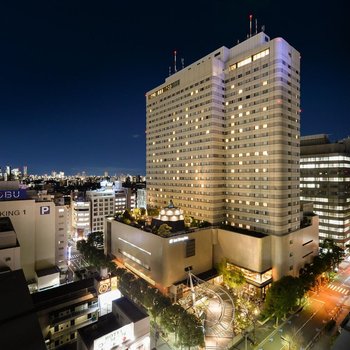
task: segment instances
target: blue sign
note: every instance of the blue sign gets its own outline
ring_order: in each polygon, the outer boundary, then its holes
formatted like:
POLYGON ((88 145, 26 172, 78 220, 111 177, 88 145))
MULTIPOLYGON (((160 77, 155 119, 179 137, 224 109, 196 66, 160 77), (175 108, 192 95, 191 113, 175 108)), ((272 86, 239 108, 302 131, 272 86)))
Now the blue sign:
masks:
POLYGON ((18 190, 4 190, 0 191, 0 201, 7 201, 18 200, 27 199, 27 193, 25 189, 20 189, 18 190))

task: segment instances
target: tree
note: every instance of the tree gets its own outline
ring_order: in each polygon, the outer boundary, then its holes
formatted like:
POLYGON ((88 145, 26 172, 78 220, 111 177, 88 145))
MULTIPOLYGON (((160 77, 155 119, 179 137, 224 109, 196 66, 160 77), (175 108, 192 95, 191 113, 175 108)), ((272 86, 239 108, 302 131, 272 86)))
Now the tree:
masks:
POLYGON ((194 314, 188 314, 179 304, 172 305, 170 299, 162 294, 158 289, 151 287, 148 283, 122 268, 116 267, 115 273, 118 278, 118 287, 122 293, 127 295, 146 308, 150 313, 155 321, 157 320, 157 316, 159 316, 160 321, 165 330, 169 332, 175 332, 175 336, 178 335, 180 345, 191 346, 204 346, 204 341, 203 328, 200 320, 194 314))
POLYGON ((330 239, 325 239, 321 245, 320 246, 320 258, 326 261, 327 269, 330 270, 334 270, 340 263, 344 258, 344 251, 342 248, 335 244, 334 240, 330 239))
POLYGON ((228 264, 226 259, 224 259, 218 264, 217 268, 220 274, 222 274, 224 283, 230 288, 238 288, 242 287, 245 283, 246 281, 243 272, 239 269, 233 266, 228 267, 228 264))
POLYGON ((170 233, 172 228, 168 225, 166 224, 162 224, 158 229, 158 230, 157 234, 163 237, 169 237, 170 233))
POLYGON ((141 217, 141 212, 140 208, 134 208, 132 212, 134 217, 137 219, 139 219, 140 215, 141 217))
POLYGON ((205 347, 204 339, 204 335, 203 328, 201 321, 193 314, 188 313, 184 313, 181 318, 178 329, 178 341, 179 345, 184 346, 190 347, 194 346, 198 346, 205 347))
POLYGON ((132 286, 135 281, 136 278, 134 274, 129 272, 125 272, 121 277, 119 283, 120 281, 120 289, 126 294, 132 298, 134 296, 133 293, 134 291, 132 286))
POLYGON ((104 236, 103 232, 97 231, 96 232, 92 232, 88 235, 87 242, 88 244, 96 247, 103 246, 104 242, 104 236))
POLYGON ((177 333, 180 323, 186 312, 183 308, 183 307, 177 304, 174 304, 169 306, 164 309, 161 315, 161 324, 167 332, 174 333, 175 333, 175 343, 177 338, 177 333))
POLYGON ((148 215, 154 217, 159 215, 159 210, 160 212, 159 208, 155 208, 149 207, 147 209, 148 215))
POLYGON ((128 220, 132 221, 133 219, 133 218, 130 211, 127 209, 123 212, 122 218, 124 219, 122 220, 128 220))
POLYGON ((103 250, 96 247, 103 245, 103 232, 93 232, 89 234, 87 241, 81 240, 77 242, 77 248, 80 252, 84 258, 89 264, 89 265, 94 267, 98 269, 103 268, 109 268, 110 271, 114 271, 116 267, 112 260, 104 254, 103 250))
POLYGON ((266 316, 270 316, 274 315, 276 318, 276 324, 278 324, 278 320, 282 317, 288 312, 295 306, 297 305, 298 298, 300 297, 300 283, 299 279, 291 276, 284 276, 279 281, 273 282, 270 288, 267 293, 265 303, 263 314, 266 316))

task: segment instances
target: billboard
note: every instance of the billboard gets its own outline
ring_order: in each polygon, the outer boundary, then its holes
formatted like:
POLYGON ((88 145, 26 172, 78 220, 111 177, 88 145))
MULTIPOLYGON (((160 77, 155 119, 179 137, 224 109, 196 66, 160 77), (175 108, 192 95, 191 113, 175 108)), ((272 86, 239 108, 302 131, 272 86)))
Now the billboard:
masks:
POLYGON ((5 201, 20 200, 27 199, 27 193, 25 189, 20 189, 18 190, 4 190, 0 191, 0 201, 5 201))

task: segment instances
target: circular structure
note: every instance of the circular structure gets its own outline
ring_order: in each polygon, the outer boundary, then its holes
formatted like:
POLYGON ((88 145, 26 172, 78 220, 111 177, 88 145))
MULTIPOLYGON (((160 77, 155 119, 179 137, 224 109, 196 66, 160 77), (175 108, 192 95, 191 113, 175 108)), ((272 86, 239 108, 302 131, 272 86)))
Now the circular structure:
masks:
POLYGON ((160 210, 160 213, 158 219, 159 220, 167 222, 168 221, 174 221, 172 222, 184 220, 183 210, 174 206, 174 205, 171 199, 170 202, 168 206, 160 210))
POLYGON ((221 287, 204 281, 189 272, 189 284, 191 287, 191 291, 187 296, 178 302, 186 309, 192 309, 195 314, 202 320, 206 336, 225 337, 232 337, 233 333, 232 326, 234 319, 235 308, 234 303, 230 295, 221 287))

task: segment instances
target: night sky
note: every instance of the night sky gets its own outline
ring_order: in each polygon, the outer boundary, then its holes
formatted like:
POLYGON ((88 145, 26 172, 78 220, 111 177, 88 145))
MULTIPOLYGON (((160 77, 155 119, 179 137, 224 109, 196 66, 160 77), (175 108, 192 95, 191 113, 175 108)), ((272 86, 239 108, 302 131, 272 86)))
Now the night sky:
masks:
POLYGON ((350 32, 345 9, 345 0, 321 1, 308 0, 300 1, 251 0, 173 1, 78 1, 72 0, 18 1, 1 1, 0 8, 0 127, 1 136, 0 166, 10 165, 14 167, 28 166, 29 173, 49 173, 53 170, 74 174, 84 171, 89 174, 120 173, 145 174, 145 93, 163 82, 173 61, 172 53, 175 48, 178 52, 178 63, 183 56, 187 65, 222 46, 231 47, 245 38, 249 30, 249 13, 258 18, 258 26, 265 25, 265 31, 272 39, 280 35, 301 52, 302 135, 326 133, 334 140, 350 135, 349 109, 350 97, 350 32))

